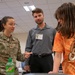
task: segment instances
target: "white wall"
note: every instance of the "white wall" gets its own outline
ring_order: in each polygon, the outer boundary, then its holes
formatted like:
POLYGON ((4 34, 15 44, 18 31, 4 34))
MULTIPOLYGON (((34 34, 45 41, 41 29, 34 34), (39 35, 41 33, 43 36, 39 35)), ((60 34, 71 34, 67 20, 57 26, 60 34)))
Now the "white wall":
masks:
MULTIPOLYGON (((20 40, 21 52, 24 53, 25 52, 25 48, 27 39, 28 33, 17 33, 19 34, 14 34, 15 37, 18 38, 19 42, 20 40)), ((16 61, 16 66, 19 67, 20 66, 20 62, 18 61, 16 61)))

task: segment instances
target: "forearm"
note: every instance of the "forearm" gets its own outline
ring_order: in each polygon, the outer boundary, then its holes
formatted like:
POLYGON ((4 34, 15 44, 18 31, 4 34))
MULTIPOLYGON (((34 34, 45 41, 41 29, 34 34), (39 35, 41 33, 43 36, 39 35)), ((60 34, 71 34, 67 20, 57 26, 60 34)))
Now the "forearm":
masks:
POLYGON ((57 53, 56 51, 54 58, 54 62, 53 71, 54 73, 58 73, 61 60, 61 53, 57 53))

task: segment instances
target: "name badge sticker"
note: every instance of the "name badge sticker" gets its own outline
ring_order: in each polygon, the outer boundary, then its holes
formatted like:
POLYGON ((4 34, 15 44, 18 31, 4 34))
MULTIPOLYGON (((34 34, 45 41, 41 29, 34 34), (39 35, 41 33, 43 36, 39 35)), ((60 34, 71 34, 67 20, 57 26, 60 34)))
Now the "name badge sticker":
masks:
POLYGON ((36 37, 35 38, 39 40, 43 40, 43 34, 36 34, 36 37))

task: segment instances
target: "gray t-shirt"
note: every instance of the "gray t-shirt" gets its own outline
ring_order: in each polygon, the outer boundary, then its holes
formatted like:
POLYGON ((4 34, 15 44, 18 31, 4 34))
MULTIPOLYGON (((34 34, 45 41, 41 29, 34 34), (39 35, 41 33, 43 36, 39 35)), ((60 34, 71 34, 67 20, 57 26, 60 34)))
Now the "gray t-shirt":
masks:
POLYGON ((47 25, 42 29, 40 29, 37 25, 37 27, 30 30, 29 33, 27 40, 25 51, 31 52, 35 53, 39 55, 44 54, 48 54, 52 53, 52 47, 55 35, 56 31, 56 30, 47 25))

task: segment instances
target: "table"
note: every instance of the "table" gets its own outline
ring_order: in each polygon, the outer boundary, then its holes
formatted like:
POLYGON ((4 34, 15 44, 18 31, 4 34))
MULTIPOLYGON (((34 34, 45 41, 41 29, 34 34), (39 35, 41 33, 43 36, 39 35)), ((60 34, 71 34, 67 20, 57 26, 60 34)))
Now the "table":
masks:
MULTIPOLYGON (((66 74, 60 73, 56 74, 52 74, 44 73, 29 73, 27 74, 23 74, 24 75, 68 75, 66 74)), ((22 74, 21 72, 19 75, 23 75, 22 74)))

